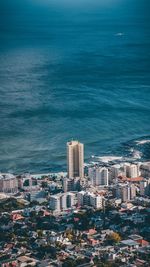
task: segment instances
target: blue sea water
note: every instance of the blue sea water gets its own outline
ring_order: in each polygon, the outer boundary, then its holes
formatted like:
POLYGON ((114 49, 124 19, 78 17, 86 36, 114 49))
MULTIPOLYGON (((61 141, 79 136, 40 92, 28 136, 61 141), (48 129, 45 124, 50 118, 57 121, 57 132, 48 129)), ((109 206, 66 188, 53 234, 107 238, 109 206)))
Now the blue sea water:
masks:
POLYGON ((150 160, 150 143, 137 145, 136 140, 149 139, 150 135, 150 18, 149 14, 150 4, 148 0, 54 0, 0 0, 0 7, 0 130, 0 170, 14 172, 44 172, 56 170, 66 170, 66 142, 72 138, 77 139, 85 144, 85 159, 88 160, 92 154, 101 155, 127 155, 131 147, 142 151, 142 159, 150 160))

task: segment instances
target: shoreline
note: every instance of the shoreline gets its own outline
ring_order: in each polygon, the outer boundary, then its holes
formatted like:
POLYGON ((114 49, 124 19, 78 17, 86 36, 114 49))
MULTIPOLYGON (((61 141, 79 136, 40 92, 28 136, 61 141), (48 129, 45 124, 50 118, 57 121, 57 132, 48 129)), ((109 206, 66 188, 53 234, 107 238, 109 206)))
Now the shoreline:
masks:
MULTIPOLYGON (((150 162, 150 160, 144 160, 140 159, 140 160, 132 158, 128 158, 118 157, 108 156, 108 158, 117 158, 117 160, 107 161, 101 161, 100 158, 106 158, 106 156, 102 157, 98 157, 94 156, 95 158, 99 158, 99 161, 91 161, 88 163, 84 163, 84 168, 92 167, 93 166, 98 165, 102 167, 108 167, 108 168, 114 165, 128 163, 137 163, 146 164, 150 162)), ((0 175, 11 174, 16 175, 14 176, 26 175, 24 176, 29 175, 33 177, 33 178, 40 179, 45 176, 50 176, 65 177, 67 176, 67 172, 66 170, 64 171, 60 170, 58 171, 42 172, 37 173, 33 172, 18 172, 20 173, 13 172, 7 171, 9 172, 0 172, 0 175)))

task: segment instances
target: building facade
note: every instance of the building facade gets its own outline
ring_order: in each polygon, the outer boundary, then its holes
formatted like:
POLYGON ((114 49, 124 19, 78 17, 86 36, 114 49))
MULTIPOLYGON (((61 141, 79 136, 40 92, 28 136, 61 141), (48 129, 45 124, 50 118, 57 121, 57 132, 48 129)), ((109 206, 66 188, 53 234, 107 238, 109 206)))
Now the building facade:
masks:
POLYGON ((72 141, 67 143, 67 158, 68 176, 69 178, 73 178, 78 177, 83 178, 84 176, 84 145, 81 143, 77 141, 72 141))
POLYGON ((18 183, 17 179, 14 175, 10 174, 4 174, 0 175, 0 192, 11 194, 14 194, 18 192, 18 183))
POLYGON ((91 184, 95 186, 108 186, 109 175, 108 170, 107 168, 103 167, 90 167, 88 171, 88 173, 90 180, 91 184))
POLYGON ((60 212, 62 210, 67 210, 68 208, 72 208, 75 204, 76 200, 75 202, 75 194, 70 192, 66 193, 59 193, 55 195, 51 195, 50 198, 49 205, 51 210, 58 212, 60 212))
POLYGON ((131 165, 127 165, 126 168, 126 176, 129 178, 135 178, 139 176, 139 169, 137 165, 135 164, 129 164, 131 165))

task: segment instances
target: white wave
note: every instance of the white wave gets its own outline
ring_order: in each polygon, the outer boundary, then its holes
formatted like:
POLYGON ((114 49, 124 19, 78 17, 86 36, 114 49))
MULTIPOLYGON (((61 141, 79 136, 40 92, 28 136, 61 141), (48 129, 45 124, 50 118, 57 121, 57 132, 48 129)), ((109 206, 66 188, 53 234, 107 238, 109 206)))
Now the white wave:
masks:
POLYGON ((105 156, 101 157, 96 157, 98 160, 106 163, 110 162, 111 161, 120 160, 124 159, 122 157, 112 156, 105 156))
POLYGON ((132 155, 134 159, 140 159, 142 156, 142 152, 138 151, 139 150, 134 150, 132 155))
POLYGON ((150 143, 150 139, 146 140, 136 141, 136 144, 139 145, 144 145, 142 144, 150 143))
POLYGON ((119 32, 114 35, 116 36, 123 36, 125 34, 123 32, 119 32))
POLYGON ((93 164, 91 165, 96 165, 100 163, 96 161, 91 161, 90 160, 89 165, 93 164))
POLYGON ((89 167, 91 165, 88 163, 84 163, 84 167, 89 167))

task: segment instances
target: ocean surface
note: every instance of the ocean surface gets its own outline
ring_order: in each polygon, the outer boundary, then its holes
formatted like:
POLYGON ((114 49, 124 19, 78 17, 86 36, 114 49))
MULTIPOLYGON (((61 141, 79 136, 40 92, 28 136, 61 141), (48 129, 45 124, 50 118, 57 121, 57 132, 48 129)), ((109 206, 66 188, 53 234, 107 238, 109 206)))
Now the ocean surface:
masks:
POLYGON ((0 7, 0 171, 7 172, 32 172, 36 173, 62 170, 66 170, 66 142, 71 139, 77 139, 85 144, 85 161, 90 160, 91 155, 106 156, 124 156, 139 155, 140 160, 150 160, 150 18, 149 14, 150 6, 150 0, 41 0, 0 0, 0 7))

